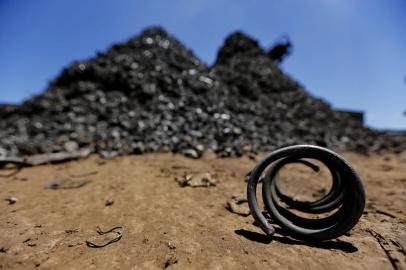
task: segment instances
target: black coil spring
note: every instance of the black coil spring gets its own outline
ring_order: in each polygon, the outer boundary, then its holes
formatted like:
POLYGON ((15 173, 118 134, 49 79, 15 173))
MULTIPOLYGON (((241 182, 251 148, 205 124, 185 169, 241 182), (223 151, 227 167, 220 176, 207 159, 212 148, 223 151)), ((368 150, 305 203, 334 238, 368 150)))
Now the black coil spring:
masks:
POLYGON ((336 238, 344 234, 353 228, 360 218, 363 212, 365 204, 365 193, 360 178, 350 164, 333 151, 321 147, 309 145, 297 145, 279 149, 273 152, 259 163, 250 174, 247 187, 247 198, 252 215, 264 232, 268 235, 274 234, 275 230, 264 215, 258 205, 256 191, 258 183, 263 179, 262 190, 263 199, 266 210, 272 219, 292 236, 298 239, 310 241, 321 241, 336 238), (278 171, 287 164, 300 163, 318 172, 319 168, 307 159, 318 160, 329 169, 332 177, 332 188, 323 198, 313 202, 302 202, 296 201, 281 191, 277 178, 278 171), (317 219, 305 218, 295 214, 289 209, 293 209, 305 213, 316 214, 333 213, 328 216, 317 219))

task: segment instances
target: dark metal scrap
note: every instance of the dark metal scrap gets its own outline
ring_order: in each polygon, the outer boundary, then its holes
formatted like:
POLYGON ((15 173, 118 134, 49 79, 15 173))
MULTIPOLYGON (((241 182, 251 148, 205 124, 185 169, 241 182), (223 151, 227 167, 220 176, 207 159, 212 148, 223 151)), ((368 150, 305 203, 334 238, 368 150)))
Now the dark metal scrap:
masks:
POLYGON ((253 217, 267 235, 275 234, 275 229, 269 222, 258 205, 256 191, 261 175, 266 174, 263 178, 262 193, 264 204, 267 212, 280 227, 296 238, 309 241, 321 241, 336 238, 346 233, 355 226, 362 214, 365 206, 365 193, 360 178, 350 164, 333 151, 321 147, 309 145, 297 145, 279 149, 273 152, 260 162, 250 174, 247 189, 248 203, 253 217), (313 202, 299 202, 283 193, 278 184, 278 171, 285 165, 293 163, 301 163, 317 171, 317 167, 306 159, 317 160, 324 164, 330 172, 333 180, 331 190, 322 198, 313 202), (309 214, 321 214, 333 212, 326 217, 315 219, 302 217, 291 211, 292 209, 309 214))

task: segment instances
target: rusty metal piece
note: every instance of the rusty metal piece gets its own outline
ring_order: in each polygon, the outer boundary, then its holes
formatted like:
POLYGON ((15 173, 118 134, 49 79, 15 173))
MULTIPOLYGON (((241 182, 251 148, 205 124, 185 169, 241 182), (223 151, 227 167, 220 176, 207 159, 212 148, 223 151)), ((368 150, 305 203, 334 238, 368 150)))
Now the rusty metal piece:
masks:
POLYGON ((92 151, 90 148, 86 148, 73 152, 62 152, 56 153, 42 154, 24 157, 0 157, 0 167, 4 166, 7 164, 14 164, 20 166, 34 166, 46 164, 51 163, 57 163, 72 160, 84 158, 88 157, 92 151))

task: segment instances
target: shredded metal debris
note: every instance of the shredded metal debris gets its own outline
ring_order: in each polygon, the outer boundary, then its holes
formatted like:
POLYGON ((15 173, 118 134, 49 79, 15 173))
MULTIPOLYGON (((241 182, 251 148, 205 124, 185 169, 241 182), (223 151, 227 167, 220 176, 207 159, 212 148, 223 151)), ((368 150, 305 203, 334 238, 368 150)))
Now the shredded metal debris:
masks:
POLYGON ((192 158, 199 158, 207 150, 216 152, 220 157, 233 157, 260 151, 268 151, 287 145, 302 143, 322 145, 335 149, 354 150, 360 152, 402 151, 406 149, 405 135, 395 135, 370 129, 363 126, 361 113, 344 113, 333 108, 326 102, 312 96, 298 83, 280 69, 276 63, 283 53, 268 52, 255 40, 243 33, 236 32, 227 37, 212 66, 207 66, 178 40, 161 28, 150 28, 128 41, 115 45, 91 59, 75 62, 63 70, 60 75, 53 79, 44 93, 34 97, 17 106, 0 105, 0 157, 6 157, 2 161, 30 166, 76 158, 74 153, 83 147, 90 147, 92 153, 96 153, 105 158, 111 158, 118 155, 141 154, 148 152, 169 151, 186 155, 192 158), (44 153, 51 155, 40 160, 21 157, 44 153), (64 152, 63 157, 54 157, 59 152, 64 152))
POLYGON ((86 148, 75 152, 61 152, 57 153, 41 154, 24 157, 0 157, 0 167, 9 164, 14 164, 20 166, 34 166, 46 164, 51 163, 57 163, 77 159, 85 158, 90 155, 92 150, 90 148, 86 148))
POLYGON ((44 188, 47 189, 51 189, 55 190, 60 189, 76 189, 84 186, 93 181, 89 180, 79 180, 65 179, 61 179, 63 180, 59 180, 51 182, 46 184, 44 188))

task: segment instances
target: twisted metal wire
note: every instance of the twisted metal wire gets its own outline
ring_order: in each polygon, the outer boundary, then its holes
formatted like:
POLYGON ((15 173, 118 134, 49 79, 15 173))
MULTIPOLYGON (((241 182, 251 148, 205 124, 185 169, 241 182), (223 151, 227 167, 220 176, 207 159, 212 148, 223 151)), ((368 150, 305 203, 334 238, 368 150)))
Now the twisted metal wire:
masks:
POLYGON ((247 187, 247 198, 252 215, 264 232, 268 235, 274 234, 275 230, 264 215, 258 205, 256 191, 258 183, 263 179, 262 192, 265 208, 271 218, 292 236, 298 239, 309 241, 321 241, 336 238, 344 234, 353 228, 362 215, 365 205, 365 193, 360 178, 350 164, 335 152, 321 147, 309 145, 298 145, 282 148, 273 152, 259 163, 250 174, 247 187), (299 163, 311 168, 315 171, 319 170, 318 166, 312 163, 308 159, 318 160, 329 169, 332 179, 332 186, 329 192, 323 197, 313 202, 304 202, 296 201, 281 190, 277 175, 279 170, 287 164, 299 163), (291 208, 304 213, 317 214, 333 213, 325 217, 318 219, 305 218, 293 213, 291 208))

